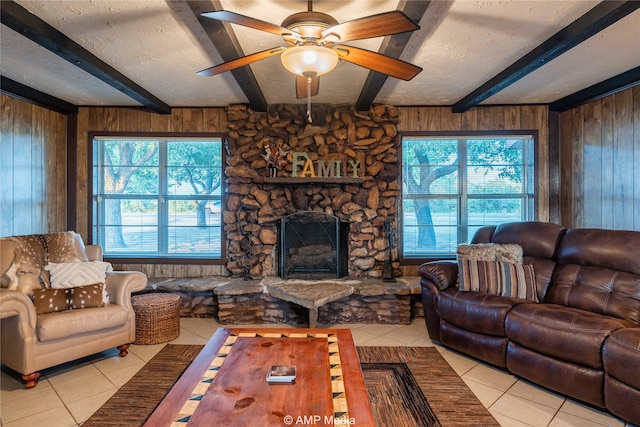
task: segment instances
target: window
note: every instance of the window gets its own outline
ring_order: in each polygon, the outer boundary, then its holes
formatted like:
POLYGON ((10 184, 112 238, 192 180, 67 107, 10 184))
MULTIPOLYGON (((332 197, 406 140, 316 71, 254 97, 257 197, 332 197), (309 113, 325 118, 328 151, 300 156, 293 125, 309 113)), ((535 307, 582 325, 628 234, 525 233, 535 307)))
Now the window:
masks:
POLYGON ((101 245, 106 257, 151 258, 220 258, 222 254, 221 198, 222 166, 222 146, 220 138, 151 138, 95 137, 93 141, 93 198, 92 202, 93 226, 93 241, 101 245))
POLYGON ((534 219, 534 135, 517 135, 473 136, 406 136, 402 138, 402 227, 401 231, 402 257, 407 258, 429 258, 455 255, 458 244, 468 243, 477 229, 485 225, 495 225, 506 222, 530 220, 534 219))

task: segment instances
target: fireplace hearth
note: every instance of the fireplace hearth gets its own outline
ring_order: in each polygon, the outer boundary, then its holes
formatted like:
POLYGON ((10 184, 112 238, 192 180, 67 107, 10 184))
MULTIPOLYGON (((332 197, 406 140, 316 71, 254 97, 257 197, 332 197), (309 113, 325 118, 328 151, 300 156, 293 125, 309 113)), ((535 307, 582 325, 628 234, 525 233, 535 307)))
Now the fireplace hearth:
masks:
POLYGON ((341 221, 338 217, 323 212, 313 211, 301 211, 282 217, 280 228, 280 254, 279 267, 281 279, 296 278, 314 279, 323 278, 339 278, 348 275, 348 224, 341 221))

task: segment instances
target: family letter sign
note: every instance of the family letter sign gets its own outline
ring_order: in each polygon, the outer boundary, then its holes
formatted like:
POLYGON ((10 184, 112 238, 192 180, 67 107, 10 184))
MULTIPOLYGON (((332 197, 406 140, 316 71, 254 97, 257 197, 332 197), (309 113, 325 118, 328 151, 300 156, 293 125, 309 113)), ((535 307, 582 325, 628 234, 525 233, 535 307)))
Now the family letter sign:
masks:
POLYGON ((350 166, 351 172, 353 178, 359 178, 358 169, 361 161, 348 159, 347 161, 331 159, 319 159, 315 163, 311 160, 306 152, 293 152, 291 177, 311 177, 334 178, 341 178, 348 173, 347 166, 350 166))

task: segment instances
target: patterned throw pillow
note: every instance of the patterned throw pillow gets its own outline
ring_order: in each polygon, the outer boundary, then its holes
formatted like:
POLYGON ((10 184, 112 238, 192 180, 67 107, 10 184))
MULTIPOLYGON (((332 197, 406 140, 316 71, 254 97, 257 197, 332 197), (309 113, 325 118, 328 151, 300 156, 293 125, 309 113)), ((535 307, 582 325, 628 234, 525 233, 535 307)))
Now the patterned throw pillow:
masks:
POLYGON ((65 289, 35 289, 32 297, 36 312, 37 315, 55 312, 66 311, 68 307, 67 293, 65 289))
POLYGON ((522 264, 523 259, 523 251, 521 246, 517 244, 507 244, 483 243, 481 244, 462 244, 458 246, 457 251, 458 259, 468 259, 480 261, 492 261, 516 263, 522 264))
POLYGON ((69 296, 69 309, 77 309, 95 307, 100 307, 104 306, 103 299, 102 299, 104 284, 102 283, 66 289, 67 293, 69 296))
POLYGON ((480 261, 465 259, 459 259, 460 291, 473 291, 498 295, 509 297, 515 297, 532 301, 538 302, 536 287, 535 275, 533 265, 527 264, 517 264, 505 262, 489 261, 480 261))
MULTIPOLYGON (((98 283, 105 283, 106 279, 106 272, 113 271, 111 264, 107 262, 97 261, 91 262, 50 263, 44 268, 50 272, 51 278, 51 288, 69 288, 98 283)), ((109 299, 105 288, 103 294, 103 303, 108 305, 109 299)))
POLYGON ((70 288, 46 289, 38 289, 34 291, 33 300, 37 315, 76 309, 104 306, 102 296, 104 284, 99 283, 90 285, 70 288))

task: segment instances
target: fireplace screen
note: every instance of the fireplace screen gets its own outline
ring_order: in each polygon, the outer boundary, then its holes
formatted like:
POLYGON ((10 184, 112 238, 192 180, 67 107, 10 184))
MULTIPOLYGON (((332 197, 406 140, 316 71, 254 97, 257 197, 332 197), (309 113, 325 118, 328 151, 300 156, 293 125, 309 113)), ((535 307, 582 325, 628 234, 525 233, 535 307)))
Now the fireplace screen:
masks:
POLYGON ((279 265, 281 278, 302 278, 341 277, 347 275, 348 265, 348 250, 347 242, 348 224, 340 221, 338 217, 326 213, 313 211, 301 211, 287 216, 281 219, 280 238, 280 256, 279 265))

